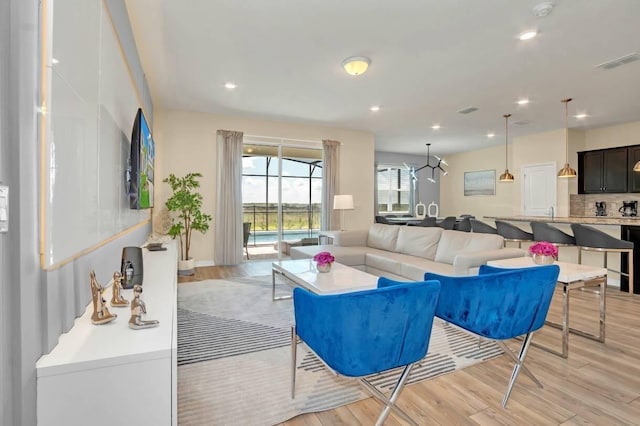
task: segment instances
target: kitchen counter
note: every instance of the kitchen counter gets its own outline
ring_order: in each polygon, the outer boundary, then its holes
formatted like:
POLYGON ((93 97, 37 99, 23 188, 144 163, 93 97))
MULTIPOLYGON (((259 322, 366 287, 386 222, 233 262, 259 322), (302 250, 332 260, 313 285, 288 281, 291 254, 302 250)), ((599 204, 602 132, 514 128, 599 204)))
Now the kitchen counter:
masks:
POLYGON ((534 222, 557 223, 575 223, 591 225, 615 225, 636 226, 640 226, 640 217, 636 217, 592 216, 553 217, 547 216, 484 216, 484 218, 489 219, 508 221, 534 222))

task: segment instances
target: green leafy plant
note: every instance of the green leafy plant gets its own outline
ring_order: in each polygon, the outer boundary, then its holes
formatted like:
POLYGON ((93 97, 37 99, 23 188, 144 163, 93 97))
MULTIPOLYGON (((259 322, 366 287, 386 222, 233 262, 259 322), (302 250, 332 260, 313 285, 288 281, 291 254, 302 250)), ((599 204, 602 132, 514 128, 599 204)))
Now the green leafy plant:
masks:
POLYGON ((211 215, 205 214, 201 211, 203 196, 196 189, 201 186, 198 179, 202 177, 202 173, 189 173, 183 177, 178 177, 173 174, 163 180, 169 184, 173 192, 171 196, 165 204, 169 211, 178 213, 171 218, 171 227, 167 233, 173 238, 180 237, 181 260, 188 260, 192 234, 194 230, 204 234, 209 228, 209 223, 212 219, 211 215))

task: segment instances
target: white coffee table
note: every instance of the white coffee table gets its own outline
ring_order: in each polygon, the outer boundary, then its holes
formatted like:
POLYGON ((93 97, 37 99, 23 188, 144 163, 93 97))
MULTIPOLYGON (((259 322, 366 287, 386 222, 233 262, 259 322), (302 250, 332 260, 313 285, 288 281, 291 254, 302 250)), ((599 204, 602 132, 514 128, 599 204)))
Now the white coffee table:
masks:
MULTIPOLYGON (((562 350, 559 352, 538 344, 534 345, 567 359, 568 353, 568 341, 570 332, 600 342, 605 342, 606 287, 607 269, 588 265, 576 264, 554 261, 560 268, 558 283, 563 285, 563 303, 562 324, 549 321, 545 321, 548 325, 562 330, 562 350), (585 287, 599 287, 599 334, 597 335, 573 328, 569 326, 569 291, 585 287)), ((522 257, 518 258, 489 261, 487 265, 504 268, 518 268, 539 266, 534 263, 531 257, 522 257)))
POLYGON ((378 277, 339 263, 334 262, 330 271, 325 273, 318 272, 315 262, 310 259, 303 259, 301 260, 281 260, 272 263, 272 300, 276 300, 291 299, 291 295, 275 297, 275 283, 276 275, 280 275, 287 279, 287 281, 295 287, 301 287, 317 294, 334 294, 350 292, 377 288, 378 277))

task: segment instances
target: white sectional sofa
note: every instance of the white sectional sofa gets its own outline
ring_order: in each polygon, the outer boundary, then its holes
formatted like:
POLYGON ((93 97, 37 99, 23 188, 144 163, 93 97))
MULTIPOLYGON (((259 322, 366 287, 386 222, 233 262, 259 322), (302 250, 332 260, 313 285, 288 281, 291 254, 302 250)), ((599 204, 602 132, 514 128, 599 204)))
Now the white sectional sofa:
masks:
POLYGON ((503 238, 498 235, 447 230, 437 227, 426 227, 373 224, 368 230, 346 231, 336 233, 333 245, 291 247, 291 259, 301 259, 310 258, 320 251, 328 251, 335 257, 337 262, 380 276, 384 276, 400 280, 422 280, 425 272, 432 272, 444 275, 474 275, 480 266, 490 260, 494 260, 525 256, 525 250, 503 247, 503 238))

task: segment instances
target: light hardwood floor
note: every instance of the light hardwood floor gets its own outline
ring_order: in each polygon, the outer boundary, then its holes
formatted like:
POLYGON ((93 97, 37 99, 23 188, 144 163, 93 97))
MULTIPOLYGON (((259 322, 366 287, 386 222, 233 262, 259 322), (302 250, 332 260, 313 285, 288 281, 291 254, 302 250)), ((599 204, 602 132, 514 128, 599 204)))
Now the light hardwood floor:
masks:
MULTIPOLYGON (((519 376, 506 409, 501 408, 501 401, 513 365, 505 355, 435 379, 407 386, 401 395, 398 404, 421 425, 640 425, 640 296, 623 293, 614 288, 609 288, 607 295, 606 343, 600 343, 575 335, 570 335, 568 360, 534 347, 530 349, 526 364, 544 385, 544 389, 539 389, 524 373, 519 376)), ((365 400, 325 412, 302 415, 284 423, 285 426, 312 425, 369 425, 374 423, 383 406, 370 397, 365 400)), ((590 292, 573 291, 571 295, 570 317, 572 326, 596 333, 598 328, 598 296, 590 292)), ((256 261, 232 267, 213 267, 197 268, 195 277, 179 278, 180 282, 241 276, 270 275, 270 262, 256 261)), ((560 331, 544 326, 533 340, 559 349, 560 331)), ((561 294, 557 291, 548 317, 559 322, 561 294)), ((387 425, 405 424, 392 414, 387 421, 387 425)), ((520 342, 514 342, 511 348, 516 348, 520 342)))

